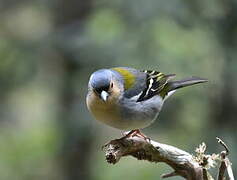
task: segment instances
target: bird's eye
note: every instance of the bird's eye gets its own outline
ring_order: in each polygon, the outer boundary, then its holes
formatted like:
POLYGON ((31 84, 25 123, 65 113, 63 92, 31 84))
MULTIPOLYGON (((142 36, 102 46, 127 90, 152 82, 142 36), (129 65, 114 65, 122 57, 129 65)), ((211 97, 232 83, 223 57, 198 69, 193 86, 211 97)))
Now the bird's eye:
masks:
POLYGON ((113 83, 111 83, 110 87, 113 88, 113 83))

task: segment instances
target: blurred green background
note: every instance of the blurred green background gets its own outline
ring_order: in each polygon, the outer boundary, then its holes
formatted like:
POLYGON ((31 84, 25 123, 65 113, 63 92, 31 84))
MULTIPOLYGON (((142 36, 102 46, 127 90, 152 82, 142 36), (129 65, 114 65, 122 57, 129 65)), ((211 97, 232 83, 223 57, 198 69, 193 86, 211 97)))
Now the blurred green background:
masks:
MULTIPOLYGON (((161 142, 173 145, 190 152, 194 154, 195 147, 203 141, 207 143, 209 153, 219 152, 223 149, 217 143, 214 137, 219 136, 229 145, 231 151, 230 156, 235 174, 237 166, 237 117, 237 2, 233 0, 174 0, 170 1, 154 0, 23 0, 0 0, 0 180, 38 180, 42 179, 59 180, 110 180, 131 179, 142 180, 146 179, 157 180, 162 173, 166 173, 171 170, 168 166, 161 164, 154 164, 142 161, 138 161, 130 157, 122 159, 120 163, 113 166, 105 162, 104 155, 100 148, 104 143, 114 138, 120 137, 121 132, 104 125, 94 120, 89 113, 85 104, 88 78, 92 72, 100 68, 119 66, 128 66, 141 69, 153 69, 168 73, 177 73, 177 79, 193 75, 208 78, 209 83, 191 87, 180 90, 167 101, 156 122, 151 126, 142 131, 152 138, 161 142)), ((172 179, 182 179, 176 177, 172 179)))

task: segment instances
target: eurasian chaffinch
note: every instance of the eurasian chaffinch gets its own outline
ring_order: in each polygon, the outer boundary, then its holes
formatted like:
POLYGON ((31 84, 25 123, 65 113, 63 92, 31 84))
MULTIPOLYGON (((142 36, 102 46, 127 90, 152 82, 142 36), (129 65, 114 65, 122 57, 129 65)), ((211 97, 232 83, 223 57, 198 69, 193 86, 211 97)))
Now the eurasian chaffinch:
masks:
POLYGON ((90 78, 88 83, 87 106, 89 110, 97 120, 102 122, 112 127, 123 130, 132 130, 130 134, 135 132, 140 133, 139 129, 147 127, 155 120, 162 108, 164 101, 179 88, 189 86, 195 84, 207 82, 207 80, 199 77, 193 77, 177 81, 170 80, 176 75, 172 74, 166 75, 160 72, 156 71, 145 70, 143 71, 127 67, 116 67, 109 69, 101 69, 93 73, 90 78))

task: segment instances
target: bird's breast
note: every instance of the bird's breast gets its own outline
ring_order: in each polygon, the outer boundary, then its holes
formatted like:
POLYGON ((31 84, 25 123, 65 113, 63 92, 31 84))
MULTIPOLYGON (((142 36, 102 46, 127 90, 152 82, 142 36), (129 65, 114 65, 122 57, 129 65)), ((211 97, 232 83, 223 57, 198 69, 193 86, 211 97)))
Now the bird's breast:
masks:
POLYGON ((89 93, 87 96, 87 105, 89 110, 95 118, 95 119, 108 125, 117 128, 115 127, 118 122, 121 121, 119 114, 119 108, 117 104, 116 99, 110 99, 110 98, 105 102, 98 97, 98 96, 93 93, 89 93))

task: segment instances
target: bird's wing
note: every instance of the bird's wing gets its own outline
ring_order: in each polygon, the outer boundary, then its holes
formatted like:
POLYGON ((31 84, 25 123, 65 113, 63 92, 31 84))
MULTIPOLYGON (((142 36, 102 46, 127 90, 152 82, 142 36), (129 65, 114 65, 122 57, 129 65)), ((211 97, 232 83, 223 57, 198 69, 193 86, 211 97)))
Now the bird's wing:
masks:
POLYGON ((124 94, 123 94, 125 98, 132 99, 136 101, 139 96, 141 93, 146 87, 146 77, 147 77, 146 73, 136 69, 127 67, 114 67, 116 68, 112 68, 111 70, 117 73, 121 77, 122 83, 124 87, 124 94))
POLYGON ((154 96, 155 95, 159 94, 159 92, 161 92, 169 80, 175 76, 175 74, 172 74, 166 75, 160 72, 156 71, 149 70, 145 70, 141 72, 144 72, 146 75, 146 85, 144 89, 142 89, 142 91, 139 95, 137 102, 140 102, 148 99, 154 96))
POLYGON ((165 86, 170 79, 175 76, 174 74, 166 75, 158 71, 146 70, 141 71, 136 69, 125 67, 115 67, 117 68, 113 68, 110 70, 114 71, 120 75, 121 79, 123 79, 124 91, 124 97, 127 98, 132 99, 138 102, 140 102, 148 99, 158 94, 163 90, 165 91, 165 86))

